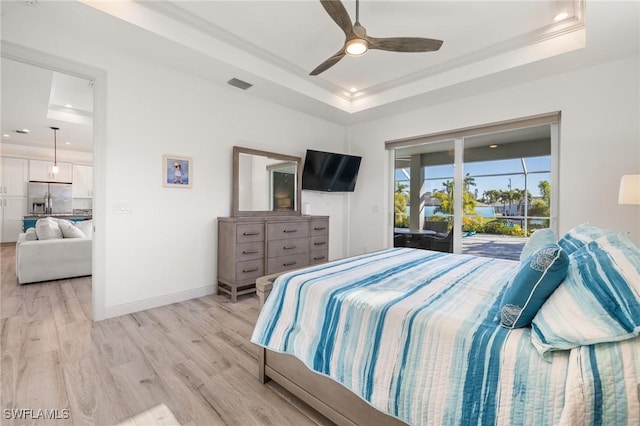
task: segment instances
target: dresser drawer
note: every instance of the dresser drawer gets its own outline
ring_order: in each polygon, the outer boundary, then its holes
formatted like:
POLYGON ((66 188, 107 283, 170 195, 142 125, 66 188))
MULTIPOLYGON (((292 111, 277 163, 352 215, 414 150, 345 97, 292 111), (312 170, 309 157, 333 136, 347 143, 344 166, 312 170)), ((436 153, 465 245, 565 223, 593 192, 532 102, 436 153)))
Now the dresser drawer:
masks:
POLYGON ((256 259, 264 259, 264 242, 261 241, 257 242, 236 244, 236 260, 240 262, 240 261, 244 261, 256 259))
POLYGON ((236 228, 236 243, 243 243, 265 241, 264 224, 260 223, 256 223, 254 224, 238 224, 236 228))
POLYGON ((274 273, 303 267, 309 265, 309 253, 296 254, 298 255, 285 256, 277 257, 268 259, 267 274, 271 274, 274 273))
POLYGON ((270 258, 291 255, 309 252, 309 238, 290 238, 292 239, 273 240, 268 242, 268 257, 270 258))
POLYGON ((328 247, 328 237, 329 236, 326 235, 322 236, 315 236, 311 237, 310 242, 310 249, 311 251, 324 249, 325 251, 328 247))
POLYGON ((268 235, 269 241, 279 239, 287 239, 307 237, 309 236, 309 226, 308 222, 277 222, 277 223, 268 223, 268 235))
POLYGON ((312 220, 311 223, 311 227, 310 234, 311 236, 328 235, 329 226, 329 222, 328 219, 323 219, 319 220, 312 220))
POLYGON ((264 263, 263 259, 259 259, 255 260, 250 260, 242 262, 238 262, 236 265, 236 280, 239 281, 255 278, 265 275, 264 270, 264 263))
POLYGON ((324 263, 328 261, 328 250, 316 250, 310 252, 310 265, 318 264, 320 263, 324 263))

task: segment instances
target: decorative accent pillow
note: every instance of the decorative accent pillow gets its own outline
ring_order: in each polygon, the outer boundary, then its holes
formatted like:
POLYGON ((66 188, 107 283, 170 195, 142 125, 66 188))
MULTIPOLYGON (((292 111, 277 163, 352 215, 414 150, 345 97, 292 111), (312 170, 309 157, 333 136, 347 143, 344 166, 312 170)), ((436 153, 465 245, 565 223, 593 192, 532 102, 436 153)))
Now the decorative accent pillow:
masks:
POLYGON ((613 232, 608 230, 604 230, 588 223, 584 223, 574 227, 558 240, 558 245, 564 249, 569 255, 581 247, 594 240, 613 232))
POLYGON ((503 327, 514 329, 528 326, 540 308, 559 285, 565 277, 569 263, 569 257, 562 248, 555 244, 548 244, 537 251, 521 264, 510 284, 504 294, 500 306, 501 323, 503 327))
POLYGON ((522 251, 520 257, 521 262, 526 259, 538 250, 543 247, 549 244, 555 244, 557 241, 557 236, 555 230, 548 228, 542 228, 534 231, 527 241, 522 251))
POLYGON ((37 234, 36 233, 36 229, 32 227, 33 228, 28 228, 25 232, 25 240, 27 241, 31 241, 38 240, 37 234))
POLYGON ((545 358, 550 351, 569 349, 583 345, 624 340, 640 335, 640 250, 622 233, 607 235, 587 244, 570 255, 570 264, 567 276, 562 284, 547 301, 535 317, 532 323, 531 341, 539 353, 545 358))
POLYGON ((58 225, 61 231, 64 238, 85 238, 85 234, 79 229, 71 221, 64 219, 58 219, 58 225))
POLYGON ((58 239, 63 238, 62 233, 58 225, 58 223, 55 219, 50 217, 46 217, 37 220, 35 230, 36 228, 36 233, 39 240, 58 239))
POLYGON ((92 219, 88 219, 90 220, 79 221, 75 223, 75 225, 84 235, 84 237, 89 238, 91 239, 93 234, 93 226, 92 219))

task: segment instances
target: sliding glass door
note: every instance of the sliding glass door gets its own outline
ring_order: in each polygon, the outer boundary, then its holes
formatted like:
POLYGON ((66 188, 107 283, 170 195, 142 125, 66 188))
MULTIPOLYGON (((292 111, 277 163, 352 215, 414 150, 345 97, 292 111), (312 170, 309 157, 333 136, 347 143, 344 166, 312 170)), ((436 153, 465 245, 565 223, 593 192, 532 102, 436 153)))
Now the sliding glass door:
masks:
POLYGON ((394 148, 394 245, 517 260, 528 237, 537 229, 552 226, 553 198, 551 194, 555 174, 553 157, 557 151, 558 126, 554 123, 502 130, 442 140, 431 140, 422 143, 406 144, 394 148))

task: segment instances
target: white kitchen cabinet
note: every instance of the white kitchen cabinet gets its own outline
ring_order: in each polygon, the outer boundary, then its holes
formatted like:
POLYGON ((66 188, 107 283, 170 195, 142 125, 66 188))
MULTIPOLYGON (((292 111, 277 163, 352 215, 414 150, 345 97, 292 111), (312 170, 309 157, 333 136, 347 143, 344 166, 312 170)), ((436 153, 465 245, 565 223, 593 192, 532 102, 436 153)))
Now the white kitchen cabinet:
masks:
POLYGON ((19 158, 1 157, 0 196, 27 196, 28 166, 28 160, 19 158))
POLYGON ((0 185, 0 242, 15 242, 20 232, 22 232, 22 224, 23 216, 27 214, 27 188, 29 164, 28 159, 6 157, 2 157, 1 162, 0 185))
POLYGON ((59 169, 59 173, 55 174, 52 171, 54 163, 52 161, 34 160, 29 160, 29 180, 33 181, 54 182, 69 183, 73 181, 73 165, 69 163, 58 162, 57 165, 59 169))
POLYGON ((0 200, 0 216, 2 225, 1 229, 2 233, 0 237, 2 242, 16 242, 20 233, 22 232, 23 218, 27 213, 27 197, 2 197, 0 200))
POLYGON ((91 198, 93 195, 93 166, 77 165, 73 165, 73 198, 91 198))

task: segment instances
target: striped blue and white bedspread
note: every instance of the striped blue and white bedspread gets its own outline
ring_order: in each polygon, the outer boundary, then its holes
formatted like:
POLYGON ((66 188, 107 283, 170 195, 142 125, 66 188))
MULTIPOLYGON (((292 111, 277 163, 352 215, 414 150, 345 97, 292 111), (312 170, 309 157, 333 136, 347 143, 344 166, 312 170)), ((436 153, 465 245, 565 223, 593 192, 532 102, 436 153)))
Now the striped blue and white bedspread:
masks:
POLYGON ((276 280, 254 330, 252 341, 270 350, 293 355, 313 370, 336 380, 378 409, 413 425, 476 424, 640 424, 637 385, 640 381, 640 346, 637 339, 617 343, 582 347, 553 354, 551 362, 543 361, 530 342, 530 329, 508 330, 500 326, 496 317, 501 296, 506 283, 519 264, 513 261, 399 248, 354 257, 284 274, 276 280))

